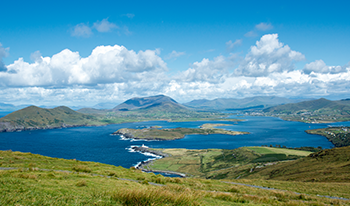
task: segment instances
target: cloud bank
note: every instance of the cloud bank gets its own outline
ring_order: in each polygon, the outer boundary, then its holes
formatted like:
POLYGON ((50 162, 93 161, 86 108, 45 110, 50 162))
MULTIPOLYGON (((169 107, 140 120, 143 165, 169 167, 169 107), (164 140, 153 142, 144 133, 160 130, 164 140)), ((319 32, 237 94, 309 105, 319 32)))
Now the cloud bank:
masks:
MULTIPOLYGON (((211 99, 222 97, 240 98, 254 96, 274 95, 288 97, 325 97, 330 94, 345 98, 350 96, 350 66, 328 66, 323 60, 318 60, 305 64, 304 68, 300 70, 295 69, 295 62, 305 61, 305 57, 302 53, 293 50, 287 45, 279 41, 277 34, 268 34, 263 36, 252 46, 246 55, 242 57, 237 54, 221 55, 212 59, 204 58, 191 64, 186 70, 169 76, 166 62, 161 58, 159 50, 134 51, 118 45, 110 46, 97 46, 88 57, 83 58, 77 52, 66 49, 50 57, 43 57, 38 50, 31 55, 33 63, 29 63, 20 58, 12 64, 6 66, 6 70, 0 71, 0 96, 4 102, 31 103, 41 104, 47 102, 54 104, 68 104, 73 102, 77 104, 118 101, 137 96, 146 96, 160 94, 168 95, 181 102, 205 98, 211 99)), ((181 56, 181 52, 173 51, 174 57, 181 56)), ((4 57, 3 53, 4 49, 0 46, 0 58, 4 57)))

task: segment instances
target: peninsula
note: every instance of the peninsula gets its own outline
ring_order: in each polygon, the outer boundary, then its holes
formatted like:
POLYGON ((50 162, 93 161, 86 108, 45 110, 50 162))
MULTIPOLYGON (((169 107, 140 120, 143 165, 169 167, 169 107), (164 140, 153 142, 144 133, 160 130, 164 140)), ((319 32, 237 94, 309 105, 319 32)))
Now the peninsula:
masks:
POLYGON ((126 138, 132 139, 155 140, 172 140, 181 139, 185 137, 185 135, 196 134, 206 135, 211 134, 217 134, 236 135, 249 134, 249 132, 232 131, 223 129, 213 128, 216 126, 227 126, 230 124, 205 124, 198 128, 182 128, 164 129, 150 128, 138 129, 122 128, 112 134, 115 135, 121 135, 126 138))

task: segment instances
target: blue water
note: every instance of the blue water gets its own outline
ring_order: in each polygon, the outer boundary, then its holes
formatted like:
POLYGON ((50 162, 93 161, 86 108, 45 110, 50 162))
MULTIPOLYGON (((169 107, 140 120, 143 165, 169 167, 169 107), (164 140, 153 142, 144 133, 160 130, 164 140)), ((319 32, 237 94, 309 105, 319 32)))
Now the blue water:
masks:
POLYGON ((84 127, 60 129, 28 131, 9 133, 0 133, 0 150, 9 150, 34 153, 54 157, 69 159, 76 159, 84 161, 92 161, 121 166, 128 168, 135 165, 139 162, 151 158, 139 153, 131 152, 127 149, 134 145, 140 145, 144 144, 153 148, 178 148, 199 149, 212 148, 233 149, 243 146, 280 145, 284 145, 288 147, 313 146, 314 147, 331 148, 332 145, 325 137, 316 135, 310 135, 304 132, 304 130, 326 127, 329 125, 345 125, 350 126, 350 122, 335 123, 329 124, 308 124, 297 122, 290 122, 271 117, 239 117, 248 121, 235 123, 233 126, 220 127, 226 129, 238 131, 247 131, 252 134, 235 136, 225 135, 189 135, 182 139, 171 141, 139 141, 123 140, 118 136, 109 135, 121 128, 134 128, 147 127, 157 125, 167 128, 186 127, 195 128, 205 123, 223 123, 232 124, 232 122, 204 121, 194 122, 182 122, 178 123, 162 121, 154 121, 134 123, 128 123, 96 127, 84 127))

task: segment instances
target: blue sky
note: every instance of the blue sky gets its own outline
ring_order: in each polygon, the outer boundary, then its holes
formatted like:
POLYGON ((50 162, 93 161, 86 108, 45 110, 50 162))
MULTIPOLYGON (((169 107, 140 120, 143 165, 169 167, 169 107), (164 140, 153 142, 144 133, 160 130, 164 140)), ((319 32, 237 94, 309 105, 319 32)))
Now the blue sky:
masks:
POLYGON ((280 96, 294 98, 312 98, 325 97, 331 99, 350 98, 350 19, 348 15, 349 1, 161 1, 6 1, 1 3, 3 9, 0 13, 0 102, 16 104, 79 105, 93 105, 99 102, 121 102, 131 97, 166 94, 181 102, 204 98, 242 98, 252 96, 280 96))

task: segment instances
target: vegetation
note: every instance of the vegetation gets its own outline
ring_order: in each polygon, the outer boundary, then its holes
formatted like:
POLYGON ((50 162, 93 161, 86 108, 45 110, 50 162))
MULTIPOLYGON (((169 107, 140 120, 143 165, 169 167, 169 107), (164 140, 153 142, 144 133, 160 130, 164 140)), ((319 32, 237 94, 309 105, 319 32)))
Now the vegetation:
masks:
POLYGON ((350 101, 349 99, 337 101, 332 101, 322 98, 321 99, 296 103, 286 104, 268 108, 262 111, 264 113, 255 113, 255 115, 276 116, 289 121, 298 121, 308 123, 324 123, 333 122, 350 121, 350 101))
POLYGON ((234 150, 216 149, 193 150, 183 149, 152 149, 169 155, 169 157, 162 158, 143 166, 145 169, 152 170, 174 171, 177 172, 184 173, 190 176, 213 179, 232 179, 241 178, 248 175, 256 169, 274 164, 279 161, 294 160, 308 155, 312 152, 280 148, 260 147, 243 147, 234 150))
POLYGON ((267 167, 260 168, 256 168, 247 178, 275 180, 300 181, 309 182, 350 182, 350 175, 349 171, 350 167, 350 146, 323 150, 317 153, 313 153, 306 157, 295 161, 285 162, 274 165, 267 167))
POLYGON ((0 205, 7 205, 244 205, 348 205, 350 201, 325 198, 317 195, 326 195, 350 198, 349 184, 307 183, 301 182, 297 184, 290 182, 258 180, 237 180, 229 182, 191 178, 170 178, 150 173, 144 173, 136 169, 127 169, 99 163, 53 158, 33 154, 7 151, 0 151, 1 167, 6 168, 12 167, 18 169, 0 170, 0 205), (235 183, 254 184, 276 188, 283 190, 268 190, 241 185, 235 183), (91 168, 89 172, 75 172, 77 168, 91 168), (299 191, 301 194, 293 193, 299 191))
POLYGON ((80 113, 63 106, 52 109, 45 109, 34 106, 31 106, 12 113, 0 119, 0 131, 15 131, 22 130, 41 129, 45 129, 65 127, 79 126, 88 125, 100 125, 102 124, 98 119, 93 116, 80 113))
POLYGON ((223 126, 228 124, 205 124, 198 128, 184 128, 164 129, 152 128, 138 129, 122 128, 112 134, 117 134, 122 135, 127 138, 139 139, 156 140, 172 140, 184 138, 185 135, 194 134, 201 134, 205 135, 212 134, 222 134, 233 135, 248 134, 248 132, 242 132, 232 131, 221 129, 217 129, 213 127, 216 126, 223 126))
POLYGON ((350 127, 329 127, 327 128, 318 129, 310 130, 306 130, 307 133, 311 134, 315 134, 325 136, 335 147, 350 146, 350 127))
POLYGON ((0 132, 5 132, 38 129, 47 129, 91 125, 98 125, 113 124, 129 122, 134 122, 154 120, 179 121, 215 120, 224 118, 224 114, 209 112, 197 112, 187 108, 177 103, 172 99, 161 94, 160 96, 141 98, 134 98, 125 102, 111 110, 101 110, 89 108, 81 109, 77 112, 67 107, 62 106, 51 109, 45 109, 34 106, 31 106, 12 113, 0 119, 0 132))

